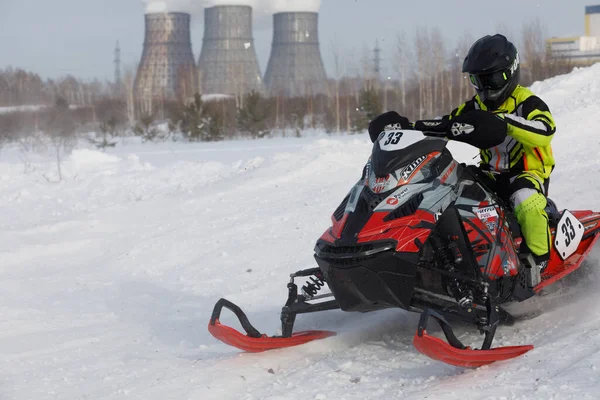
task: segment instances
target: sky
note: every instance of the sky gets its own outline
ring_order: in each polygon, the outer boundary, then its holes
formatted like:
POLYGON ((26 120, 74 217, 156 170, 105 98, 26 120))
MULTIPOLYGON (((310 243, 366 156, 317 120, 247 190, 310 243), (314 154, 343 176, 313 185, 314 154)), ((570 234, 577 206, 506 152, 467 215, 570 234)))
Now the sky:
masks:
MULTIPOLYGON (((393 74, 394 50, 398 33, 404 32, 411 37, 418 27, 439 27, 449 47, 455 45, 466 32, 475 38, 500 30, 519 40, 522 27, 538 18, 545 25, 549 36, 563 36, 582 35, 584 30, 584 9, 586 5, 600 3, 598 0, 505 0, 497 2, 465 0, 427 0, 415 1, 389 0, 322 0, 319 23, 321 50, 329 74, 334 75, 332 49, 337 47, 348 65, 358 65, 360 56, 378 40, 382 49, 383 71, 389 75, 393 74)), ((144 29, 144 4, 139 0, 0 0, 0 68, 11 66, 20 67, 38 73, 44 77, 55 77, 71 74, 84 79, 111 79, 114 75, 113 53, 117 40, 121 45, 123 69, 134 69, 141 58, 144 29)), ((268 16, 262 16, 254 22, 255 45, 261 69, 264 73, 268 60, 272 38, 272 21, 268 16)), ((203 31, 203 14, 196 11, 192 24, 192 38, 194 54, 197 60, 201 50, 203 31)))

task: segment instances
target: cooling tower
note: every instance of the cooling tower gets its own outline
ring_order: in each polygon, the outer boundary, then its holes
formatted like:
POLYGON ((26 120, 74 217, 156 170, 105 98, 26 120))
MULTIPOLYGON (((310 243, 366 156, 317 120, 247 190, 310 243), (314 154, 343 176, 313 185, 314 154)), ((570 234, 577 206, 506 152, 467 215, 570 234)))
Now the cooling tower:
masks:
POLYGON ((270 93, 287 96, 297 96, 312 95, 327 92, 327 78, 320 51, 318 33, 318 14, 313 12, 285 12, 274 14, 274 31, 271 55, 265 75, 265 84, 270 93))
POLYGON ((202 49, 198 64, 202 94, 229 94, 236 95, 248 93, 252 91, 263 92, 264 88, 254 45, 252 30, 252 8, 248 6, 216 6, 205 9, 204 34, 202 49))
POLYGON ((135 81, 135 91, 138 98, 145 99, 158 97, 170 99, 177 98, 184 99, 192 97, 198 90, 197 75, 191 42, 190 25, 190 15, 186 13, 154 13, 145 15, 145 39, 143 53, 135 81))

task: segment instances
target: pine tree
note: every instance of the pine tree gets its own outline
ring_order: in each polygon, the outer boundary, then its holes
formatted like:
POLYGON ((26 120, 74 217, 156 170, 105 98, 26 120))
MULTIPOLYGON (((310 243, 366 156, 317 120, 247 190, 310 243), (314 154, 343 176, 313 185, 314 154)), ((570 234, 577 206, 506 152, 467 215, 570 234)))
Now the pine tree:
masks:
POLYGON ((237 109, 237 122, 238 128, 242 133, 250 135, 253 138, 261 138, 267 135, 271 132, 268 126, 268 103, 263 99, 259 93, 253 91, 245 96, 243 107, 237 109))
POLYGON ((369 122, 377 116, 382 113, 382 106, 379 92, 373 86, 368 86, 359 93, 359 109, 353 119, 352 132, 357 133, 364 132, 368 127, 369 122))
POLYGON ((219 141, 224 139, 224 124, 223 117, 217 113, 211 114, 207 108, 200 94, 196 94, 193 101, 190 104, 182 106, 177 116, 179 129, 189 141, 219 141))

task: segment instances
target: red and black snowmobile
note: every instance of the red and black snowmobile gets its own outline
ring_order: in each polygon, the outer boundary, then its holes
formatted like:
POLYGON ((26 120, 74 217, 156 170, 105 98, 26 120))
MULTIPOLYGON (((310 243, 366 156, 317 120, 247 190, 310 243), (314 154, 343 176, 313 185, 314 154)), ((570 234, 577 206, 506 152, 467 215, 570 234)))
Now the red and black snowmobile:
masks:
POLYGON ((288 284, 289 296, 281 312, 282 336, 270 337, 256 330, 239 307, 223 298, 217 302, 208 326, 209 331, 215 338, 245 351, 255 352, 298 345, 335 334, 327 331, 309 331, 292 333, 296 315, 340 308, 344 311, 368 312, 395 307, 422 314, 413 343, 420 352, 434 359, 457 366, 475 367, 519 356, 532 349, 532 345, 492 348, 492 341, 500 322, 511 322, 511 316, 501 306, 507 303, 524 301, 579 268, 600 235, 600 213, 589 211, 559 211, 550 199, 547 210, 551 223, 553 248, 548 266, 541 273, 530 254, 520 252, 521 242, 518 225, 502 200, 486 187, 484 180, 467 167, 458 163, 446 147, 447 140, 435 137, 424 137, 420 131, 384 131, 375 143, 362 177, 332 215, 332 225, 316 243, 315 256, 318 268, 295 272, 288 284), (455 335, 448 320, 457 319, 473 324, 485 337, 481 349, 466 348, 455 335), (219 323, 222 308, 230 309, 239 319, 246 334, 219 323), (428 334, 426 328, 430 317, 439 323, 447 341, 428 334), (294 279, 305 277, 309 280, 299 291, 294 279), (318 294, 327 285, 332 293, 318 294))

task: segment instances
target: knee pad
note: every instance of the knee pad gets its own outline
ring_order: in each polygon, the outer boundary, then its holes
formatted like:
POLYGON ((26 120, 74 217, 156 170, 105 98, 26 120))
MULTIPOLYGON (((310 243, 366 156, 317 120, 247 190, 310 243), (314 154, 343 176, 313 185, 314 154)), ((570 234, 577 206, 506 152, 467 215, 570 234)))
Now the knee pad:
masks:
POLYGON ((510 198, 511 204, 513 208, 515 216, 520 223, 523 218, 524 220, 529 213, 545 213, 545 209, 547 205, 547 198, 536 190, 527 188, 516 191, 510 198))

